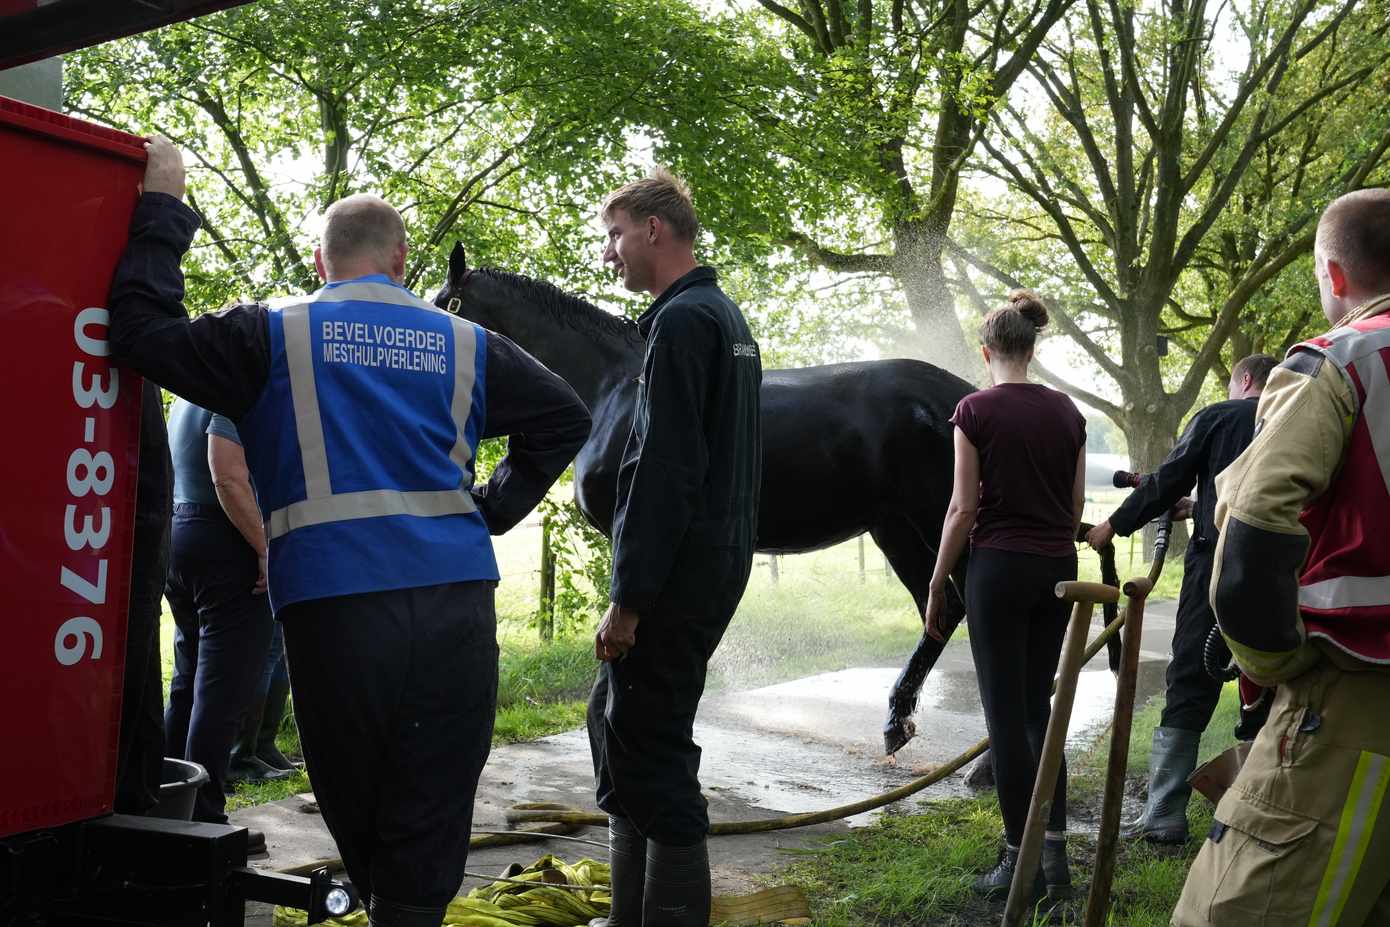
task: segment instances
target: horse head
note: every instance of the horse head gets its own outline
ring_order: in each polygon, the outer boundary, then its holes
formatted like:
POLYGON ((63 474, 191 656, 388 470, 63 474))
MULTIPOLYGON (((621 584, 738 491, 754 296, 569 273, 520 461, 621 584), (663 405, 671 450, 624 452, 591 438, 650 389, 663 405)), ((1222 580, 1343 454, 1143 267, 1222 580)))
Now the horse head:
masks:
POLYGON ((463 245, 456 242, 450 254, 447 280, 434 299, 435 306, 509 338, 571 384, 592 408, 600 393, 622 378, 630 378, 640 366, 644 343, 633 322, 602 309, 547 282, 496 268, 469 267, 463 245))
POLYGON ((491 330, 506 334, 500 323, 505 320, 493 318, 493 306, 481 298, 477 290, 465 301, 465 291, 473 281, 477 268, 468 268, 465 250, 461 242, 455 242, 448 261, 448 273, 445 283, 434 298, 434 306, 465 318, 491 330))

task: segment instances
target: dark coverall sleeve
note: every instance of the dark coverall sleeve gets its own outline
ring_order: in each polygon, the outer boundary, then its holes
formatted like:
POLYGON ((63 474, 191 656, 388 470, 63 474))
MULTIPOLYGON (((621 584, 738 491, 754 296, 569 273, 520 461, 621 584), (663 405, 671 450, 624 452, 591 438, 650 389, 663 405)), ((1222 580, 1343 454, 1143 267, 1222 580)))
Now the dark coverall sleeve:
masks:
POLYGON ((1207 461, 1210 451, 1210 438, 1220 418, 1210 406, 1193 417, 1179 441, 1157 469, 1143 477, 1139 485, 1109 517, 1110 525, 1119 536, 1127 536, 1171 509, 1178 501, 1191 492, 1196 484, 1202 464, 1207 461))
POLYGON ((184 280, 180 264, 198 228, 197 215, 177 198, 161 193, 144 193, 132 218, 129 241, 115 272, 110 295, 110 342, 113 359, 195 404, 237 420, 251 408, 265 385, 269 367, 269 339, 266 312, 262 306, 239 306, 190 320, 183 304, 184 280))
POLYGON ((660 313, 649 336, 631 441, 621 469, 632 469, 627 493, 617 500, 613 530, 614 556, 611 598, 615 604, 641 612, 653 608, 667 581, 691 523, 708 473, 709 454, 704 423, 705 405, 721 340, 717 323, 695 304, 680 304, 660 313))
POLYGON ((570 385, 504 336, 488 331, 486 355, 486 404, 483 438, 509 436, 507 455, 497 466, 487 483, 473 490, 480 511, 494 536, 511 529, 542 500, 548 490, 569 464, 590 434, 590 413, 570 385))

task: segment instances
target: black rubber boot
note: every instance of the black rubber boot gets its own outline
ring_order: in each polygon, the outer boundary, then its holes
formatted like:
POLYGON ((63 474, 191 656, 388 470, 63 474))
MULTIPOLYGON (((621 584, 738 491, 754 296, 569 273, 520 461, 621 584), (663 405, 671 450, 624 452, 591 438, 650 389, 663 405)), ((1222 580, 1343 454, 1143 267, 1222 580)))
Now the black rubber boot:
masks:
POLYGON ((227 783, 232 786, 241 781, 251 781, 255 782, 285 779, 292 775, 290 771, 273 768, 255 756, 241 756, 233 758, 229 763, 227 783))
POLYGON ((710 871, 706 842, 702 841, 690 846, 674 847, 648 841, 643 913, 642 927, 705 927, 709 922, 711 903, 710 871))
POLYGON ((1154 844, 1177 845, 1185 843, 1188 837, 1186 809, 1192 791, 1187 779, 1195 769, 1201 733, 1173 728, 1159 727, 1153 733, 1148 798, 1141 817, 1125 825, 1121 833, 1128 839, 1143 839, 1154 844))
POLYGON ((260 781, 284 779, 291 775, 290 771, 274 768, 256 756, 256 744, 266 706, 265 700, 259 700, 248 706, 237 741, 233 745, 229 760, 226 781, 229 785, 241 781, 260 781))
POLYGON ((1072 898, 1073 890, 1064 838, 1045 838, 1043 845, 1042 862, 1041 866, 1046 893, 1049 900, 1054 901, 1066 900, 1072 898))
POLYGON ((643 900, 646 878, 648 841, 639 834, 628 819, 609 816, 609 857, 612 901, 610 915, 606 918, 598 918, 590 921, 590 927, 639 927, 643 918, 643 900))
POLYGON ((271 768, 292 772, 296 771, 296 765, 283 755, 276 744, 276 738, 281 726, 290 689, 287 676, 281 675, 273 679, 265 701, 264 710, 255 744, 255 756, 271 768))
POLYGON ((369 908, 369 924, 373 927, 440 927, 446 914, 446 907, 430 908, 401 904, 389 901, 373 894, 369 908))
MULTIPOLYGON (((1019 849, 1006 846, 1001 854, 998 862, 994 868, 974 881, 972 889, 976 894, 989 898, 1004 898, 1008 896, 1018 861, 1019 849)), ((1046 894, 1046 889, 1041 868, 1034 879, 1033 898, 1039 898, 1046 894)))

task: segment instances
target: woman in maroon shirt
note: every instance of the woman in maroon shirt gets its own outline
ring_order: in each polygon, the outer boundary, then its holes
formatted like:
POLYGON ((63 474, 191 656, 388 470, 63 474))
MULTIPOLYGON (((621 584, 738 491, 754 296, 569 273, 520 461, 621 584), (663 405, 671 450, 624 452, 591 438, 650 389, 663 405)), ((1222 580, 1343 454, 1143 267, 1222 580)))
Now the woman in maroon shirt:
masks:
MULTIPOLYGON (((929 636, 944 640, 941 624, 944 589, 969 537, 970 551, 965 597, 971 646, 992 750, 997 789, 1006 832, 1006 847, 996 868, 976 880, 975 890, 983 894, 1007 894, 1013 875, 1050 712, 1050 689, 1059 659, 1068 613, 1066 603, 1054 597, 1055 584, 1077 578, 1075 539, 1084 497, 1085 420, 1066 395, 1026 380, 1038 331, 1047 323, 1047 312, 1035 294, 1021 289, 1010 294, 1008 304, 987 314, 981 329, 983 352, 993 386, 964 397, 953 414, 956 476, 924 617, 929 636)), ((1066 766, 1059 776, 1044 843, 1043 864, 1036 889, 1054 899, 1069 897, 1071 888, 1063 835, 1066 819, 1066 766)))

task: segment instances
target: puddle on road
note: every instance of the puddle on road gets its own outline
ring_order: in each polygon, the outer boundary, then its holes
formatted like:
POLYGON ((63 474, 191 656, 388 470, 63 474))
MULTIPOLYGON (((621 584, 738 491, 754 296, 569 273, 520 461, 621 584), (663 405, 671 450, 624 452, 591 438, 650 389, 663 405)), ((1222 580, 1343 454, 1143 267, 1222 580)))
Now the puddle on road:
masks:
MULTIPOLYGON (((828 673, 718 698, 696 733, 705 753, 701 773, 709 788, 785 814, 813 811, 862 799, 900 786, 924 774, 924 767, 952 759, 985 735, 974 672, 939 666, 924 686, 916 716, 918 736, 900 755, 897 767, 883 763, 881 735, 887 696, 898 670, 889 668, 860 668, 828 673)), ((1075 750, 1091 742, 1112 720, 1115 678, 1102 663, 1080 675, 1068 735, 1068 747, 1075 750)), ((1154 660, 1141 661, 1136 703, 1140 705, 1162 687, 1164 663, 1154 660)), ((920 797, 967 794, 959 777, 952 777, 904 803, 909 809, 920 797)), ((871 812, 849 819, 855 826, 872 820, 871 812)))
MULTIPOLYGON (((899 755, 896 767, 883 763, 881 732, 888 693, 898 671, 892 668, 850 669, 738 693, 715 695, 703 703, 694 733, 702 749, 701 780, 711 799, 714 819, 747 819, 817 811, 866 799, 901 786, 924 774, 924 768, 952 759, 985 736, 974 673, 964 664, 938 666, 925 685, 916 716, 919 734, 899 755)), ((549 800, 590 808, 593 780, 586 735, 581 729, 535 742, 496 749, 490 764, 479 814, 500 818, 501 810, 517 801, 549 800)), ((1089 741, 1111 720, 1115 680, 1101 662, 1082 674, 1075 701, 1068 743, 1074 748, 1089 741)), ((920 800, 969 794, 957 774, 894 806, 899 810, 913 811, 920 800)), ((1139 703, 1162 687, 1163 661, 1143 661, 1139 681, 1139 703)), ((869 824, 875 812, 867 812, 848 819, 851 825, 869 824)))

